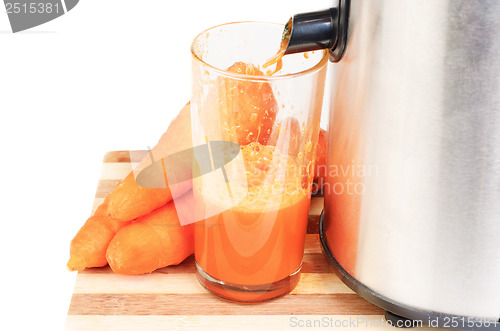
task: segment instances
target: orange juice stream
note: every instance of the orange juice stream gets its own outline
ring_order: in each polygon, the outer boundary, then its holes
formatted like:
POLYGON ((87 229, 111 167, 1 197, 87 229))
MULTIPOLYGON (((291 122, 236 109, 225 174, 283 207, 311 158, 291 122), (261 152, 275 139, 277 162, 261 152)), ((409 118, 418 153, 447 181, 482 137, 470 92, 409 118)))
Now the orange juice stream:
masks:
POLYGON ((282 59, 285 54, 287 43, 282 42, 280 48, 276 54, 270 58, 263 64, 263 68, 266 68, 274 64, 276 64, 276 65, 275 69, 271 71, 271 70, 267 71, 265 75, 270 76, 281 70, 283 65, 282 60, 282 59))
POLYGON ((274 64, 276 64, 276 66, 274 70, 266 72, 266 75, 270 76, 282 69, 282 59, 285 54, 290 39, 291 29, 290 27, 292 23, 290 20, 285 27, 285 28, 280 45, 280 47, 276 54, 270 58, 263 64, 263 68, 266 68, 274 64))

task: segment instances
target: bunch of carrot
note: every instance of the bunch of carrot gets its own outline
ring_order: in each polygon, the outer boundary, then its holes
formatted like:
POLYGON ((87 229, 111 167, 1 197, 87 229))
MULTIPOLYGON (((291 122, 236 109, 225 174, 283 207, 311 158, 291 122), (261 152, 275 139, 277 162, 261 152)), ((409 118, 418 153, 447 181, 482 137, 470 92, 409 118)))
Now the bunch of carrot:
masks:
MULTIPOLYGON (((193 224, 181 226, 172 198, 182 203, 182 199, 192 199, 191 182, 187 180, 174 186, 168 184, 163 161, 163 176, 152 177, 154 186, 143 187, 136 182, 136 175, 146 168, 153 159, 160 160, 164 157, 192 147, 190 107, 188 103, 180 112, 148 156, 141 161, 137 168, 117 185, 77 233, 70 245, 70 258, 67 265, 70 270, 81 270, 88 268, 109 265, 114 272, 125 274, 138 274, 149 273, 159 268, 178 264, 194 252, 193 224)), ((253 84, 220 80, 220 91, 236 90, 245 92, 233 94, 229 93, 220 96, 223 106, 220 111, 235 122, 228 124, 234 126, 234 137, 241 146, 257 140, 265 145, 270 138, 278 107, 270 86, 266 83, 253 84)), ((280 124, 289 128, 291 154, 298 148, 298 123, 290 119, 280 124)), ((324 163, 325 139, 322 131, 316 153, 319 162, 324 163)), ((186 172, 176 174, 183 178, 190 178, 193 166, 187 163, 175 171, 186 172)), ((238 72, 248 69, 247 65, 238 62, 227 70, 238 72)), ((252 73, 258 75, 263 73, 252 67, 252 73)), ((194 203, 186 200, 186 204, 194 203)))
MULTIPOLYGON (((173 192, 167 183, 160 183, 152 188, 142 187, 136 183, 133 171, 126 178, 120 181, 95 212, 85 223, 73 239, 70 246, 70 258, 67 265, 70 270, 81 270, 92 267, 101 267, 109 264, 114 272, 126 274, 139 274, 148 273, 165 266, 177 264, 193 253, 193 225, 181 226, 172 199, 190 190, 190 182, 184 183, 173 192)), ((189 148, 191 141, 190 108, 188 103, 173 121, 152 151, 152 155, 144 158, 135 170, 139 171, 147 166, 152 157, 159 160, 164 156, 189 148)), ((183 171, 192 172, 187 164, 183 171)), ((166 176, 164 176, 157 180, 166 181, 166 176)))

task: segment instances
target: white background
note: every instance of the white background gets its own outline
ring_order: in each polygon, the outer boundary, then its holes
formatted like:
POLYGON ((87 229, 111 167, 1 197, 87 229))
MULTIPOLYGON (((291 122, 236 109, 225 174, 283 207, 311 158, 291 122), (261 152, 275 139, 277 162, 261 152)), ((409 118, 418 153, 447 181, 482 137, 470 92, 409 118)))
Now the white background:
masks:
POLYGON ((9 330, 63 330, 76 275, 66 270, 70 241, 90 213, 104 153, 111 150, 144 149, 155 144, 171 120, 190 98, 190 42, 199 32, 212 26, 232 21, 253 20, 283 23, 294 13, 329 8, 332 0, 300 1, 186 1, 148 0, 139 1, 119 0, 81 0, 79 4, 67 14, 53 21, 21 33, 12 34, 4 8, 0 5, 0 163, 2 178, 0 182, 0 211, 1 325, 9 330))

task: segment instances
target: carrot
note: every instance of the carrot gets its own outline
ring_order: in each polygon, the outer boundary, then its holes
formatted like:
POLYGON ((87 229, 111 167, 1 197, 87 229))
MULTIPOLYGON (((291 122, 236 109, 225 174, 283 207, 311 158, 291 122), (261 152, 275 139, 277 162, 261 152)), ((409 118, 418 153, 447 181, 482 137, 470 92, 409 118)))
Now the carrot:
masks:
MULTIPOLYGON (((131 172, 126 178, 119 183, 96 210, 93 216, 89 218, 71 241, 70 250, 70 258, 67 265, 69 269, 73 271, 93 267, 100 267, 107 265, 106 251, 115 234, 131 220, 148 213, 172 200, 172 190, 164 183, 165 188, 157 188, 149 189, 141 187, 135 182, 134 172, 131 172)), ((188 103, 173 121, 152 151, 153 157, 159 160, 165 156, 191 146, 190 108, 188 103)), ((190 189, 190 182, 176 186, 176 194, 180 195, 190 189)), ((139 171, 147 166, 150 161, 147 156, 134 171, 139 171)), ((186 164, 184 171, 191 172, 190 164, 186 164)))
POLYGON ((327 174, 326 159, 326 141, 327 131, 320 129, 318 140, 318 144, 316 148, 315 159, 314 175, 314 179, 315 185, 313 185, 314 191, 313 193, 315 193, 321 189, 326 179, 327 174))
MULTIPOLYGON (((177 265, 194 252, 193 224, 181 226, 179 220, 173 201, 147 215, 141 217, 119 230, 110 243, 107 250, 106 255, 107 260, 111 268, 115 273, 126 274, 140 274, 149 273, 157 269, 171 265, 177 265)), ((188 194, 177 199, 191 198, 192 194, 188 194)))
MULTIPOLYGON (((227 124, 228 140, 237 142, 241 145, 245 145, 257 141, 263 145, 267 144, 276 116, 278 110, 278 106, 270 84, 265 82, 231 79, 232 78, 219 77, 218 82, 219 85, 220 119, 227 124)), ((227 70, 231 72, 259 76, 264 76, 264 73, 255 66, 241 62, 237 62, 231 66, 227 70)))
MULTIPOLYGON (((286 153, 291 156, 297 157, 299 152, 301 140, 300 133, 300 125, 297 119, 293 117, 286 117, 275 124, 269 140, 269 144, 275 146, 279 150, 286 153)), ((315 165, 313 169, 313 179, 314 183, 312 189, 312 193, 315 193, 321 189, 324 183, 327 172, 326 165, 326 137, 327 131, 320 128, 316 150, 314 155, 315 165)))
POLYGON ((109 193, 105 198, 105 200, 97 207, 92 216, 106 216, 107 212, 107 209, 109 201, 109 193))
MULTIPOLYGON (((175 190, 169 185, 164 170, 164 175, 157 178, 158 182, 154 188, 150 188, 142 187, 136 183, 135 176, 152 163, 151 156, 156 160, 160 160, 164 157, 192 147, 190 109, 189 102, 171 123, 155 147, 151 150, 151 154, 145 157, 134 171, 129 174, 125 179, 118 183, 110 194, 107 216, 120 221, 129 221, 141 216, 145 215, 158 208, 164 205, 174 197, 180 196, 191 188, 191 182, 188 181, 175 185, 175 190)), ((186 173, 183 177, 190 177, 191 173, 192 165, 187 162, 180 170, 186 173)))
POLYGON ((117 221, 105 216, 109 199, 109 195, 97 209, 93 216, 89 218, 78 232, 71 242, 70 247, 70 258, 67 265, 69 270, 74 271, 92 267, 101 267, 106 265, 107 261, 105 255, 109 243, 115 234, 119 229, 128 223, 117 221))

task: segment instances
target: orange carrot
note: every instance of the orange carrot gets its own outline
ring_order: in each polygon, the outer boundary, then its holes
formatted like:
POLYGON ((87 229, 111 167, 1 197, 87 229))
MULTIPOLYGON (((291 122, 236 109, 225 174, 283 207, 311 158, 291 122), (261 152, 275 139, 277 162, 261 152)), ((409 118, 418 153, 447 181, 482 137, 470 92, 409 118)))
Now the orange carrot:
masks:
POLYGON ((320 129, 318 141, 318 144, 316 148, 315 159, 314 178, 314 182, 317 184, 312 187, 319 191, 324 183, 327 175, 326 160, 326 141, 327 131, 320 129))
MULTIPOLYGON (((276 116, 278 110, 278 106, 270 84, 265 82, 232 79, 223 77, 219 77, 218 81, 219 87, 220 117, 227 125, 226 129, 229 134, 228 140, 237 142, 241 145, 246 145, 252 142, 257 141, 264 145, 267 144, 276 116)), ((259 76, 264 76, 264 73, 255 66, 241 62, 237 62, 227 69, 231 72, 259 76)))
MULTIPOLYGON (((93 216, 88 219, 71 242, 70 249, 70 258, 67 265, 70 270, 82 270, 86 268, 103 266, 107 265, 106 252, 109 244, 118 230, 127 225, 129 221, 146 214, 172 200, 172 193, 169 187, 149 189, 141 187, 136 184, 133 171, 125 179, 121 181, 96 210, 93 216)), ((165 133, 151 152, 155 158, 159 160, 163 157, 179 150, 188 149, 191 145, 190 109, 188 103, 173 121, 165 133)), ((176 188, 176 194, 181 194, 190 189, 191 183, 184 183, 176 188)), ((140 164, 136 170, 146 167, 150 161, 147 156, 140 164)), ((191 172, 190 164, 186 164, 185 171, 191 172)))
MULTIPOLYGON (((107 261, 114 272, 122 274, 140 274, 149 273, 157 269, 171 265, 177 265, 194 252, 193 233, 193 224, 181 226, 179 220, 173 201, 171 202, 147 215, 141 217, 119 230, 109 244, 106 254, 107 261)), ((192 194, 185 197, 191 198, 192 194)), ((177 199, 185 199, 183 196, 177 199)))
POLYGON ((109 193, 105 198, 105 200, 97 207, 92 216, 106 216, 107 212, 107 209, 109 201, 109 193))
POLYGON ((101 267, 106 265, 107 261, 105 255, 109 243, 115 234, 119 229, 127 224, 126 222, 120 222, 112 219, 105 216, 108 203, 109 194, 104 202, 99 206, 93 216, 88 219, 71 242, 70 249, 70 258, 67 265, 71 271, 81 270, 92 267, 101 267))
MULTIPOLYGON (((132 172, 114 188, 110 195, 109 203, 107 211, 107 215, 111 218, 121 221, 129 221, 141 216, 145 215, 158 208, 164 205, 174 197, 179 196, 188 191, 191 187, 191 182, 187 182, 176 184, 175 191, 169 186, 165 175, 158 179, 158 185, 153 188, 142 187, 136 183, 135 175, 152 163, 151 156, 156 160, 160 160, 167 156, 192 147, 190 109, 189 102, 171 123, 157 144, 151 151, 151 155, 146 156, 140 163, 136 169, 132 172)), ((187 162, 180 170, 187 173, 184 177, 190 177, 192 166, 187 162)))

